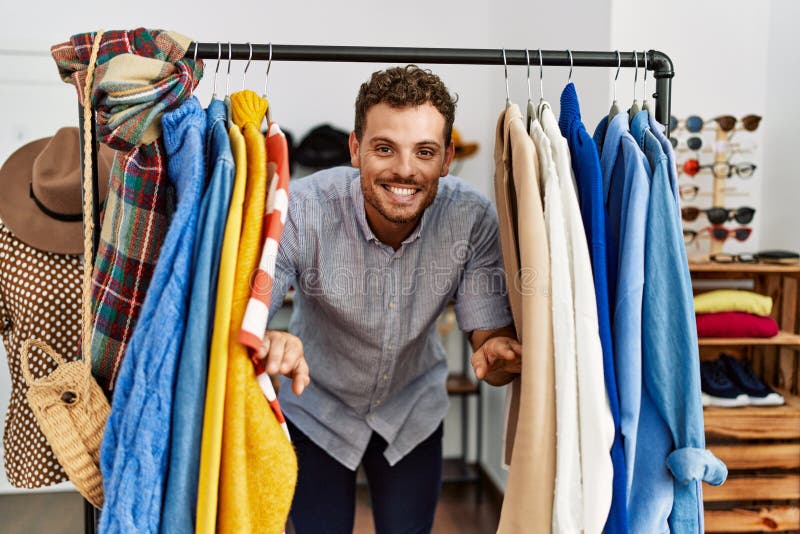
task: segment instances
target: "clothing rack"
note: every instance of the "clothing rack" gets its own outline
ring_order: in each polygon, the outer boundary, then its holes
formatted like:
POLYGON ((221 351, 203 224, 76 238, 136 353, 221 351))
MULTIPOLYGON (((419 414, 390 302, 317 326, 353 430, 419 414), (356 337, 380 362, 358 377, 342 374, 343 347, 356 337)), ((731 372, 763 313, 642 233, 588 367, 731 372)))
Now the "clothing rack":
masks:
MULTIPOLYGON (((669 119, 671 111, 671 83, 674 73, 672 61, 665 53, 654 50, 644 52, 544 50, 534 49, 488 49, 334 46, 225 43, 222 48, 230 50, 230 59, 241 60, 274 61, 348 62, 446 64, 596 67, 637 68, 641 66, 653 71, 656 79, 655 106, 655 116, 657 121, 666 127, 665 134, 669 136, 669 119)), ((94 233, 90 260, 94 263, 100 235, 99 210, 99 192, 97 170, 97 148, 93 144, 91 156, 91 169, 94 204, 94 233)), ((192 42, 186 53, 186 57, 202 59, 220 59, 220 43, 204 43, 192 42)), ((85 500, 85 533, 92 534, 96 533, 97 511, 85 500)), ((84 162, 83 139, 83 129, 79 127, 82 171, 84 162)), ((79 124, 83 124, 83 108, 79 105, 79 124)), ((93 139, 96 139, 94 115, 92 110, 93 139)), ((227 50, 222 52, 222 59, 228 59, 227 50)))

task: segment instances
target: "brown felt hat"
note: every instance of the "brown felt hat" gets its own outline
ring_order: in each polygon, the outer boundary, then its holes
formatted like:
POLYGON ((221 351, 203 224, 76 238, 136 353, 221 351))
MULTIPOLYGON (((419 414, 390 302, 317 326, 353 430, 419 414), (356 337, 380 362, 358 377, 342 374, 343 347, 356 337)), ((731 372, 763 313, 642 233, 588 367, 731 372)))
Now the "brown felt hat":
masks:
MULTIPOLYGON (((54 136, 33 141, 21 147, 9 157, 0 169, 0 219, 17 238, 29 245, 40 250, 62 254, 83 254, 81 169, 78 127, 66 127, 58 130, 54 136)), ((99 203, 103 202, 107 192, 114 151, 101 143, 98 151, 99 203)))

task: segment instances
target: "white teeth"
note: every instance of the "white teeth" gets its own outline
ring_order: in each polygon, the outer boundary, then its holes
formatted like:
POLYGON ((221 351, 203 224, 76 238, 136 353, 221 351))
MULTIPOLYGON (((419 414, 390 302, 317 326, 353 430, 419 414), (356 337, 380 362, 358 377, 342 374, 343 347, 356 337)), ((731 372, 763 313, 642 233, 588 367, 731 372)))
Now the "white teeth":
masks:
POLYGON ((393 193, 399 196, 408 196, 413 194, 416 192, 415 189, 403 188, 388 186, 388 189, 393 193))

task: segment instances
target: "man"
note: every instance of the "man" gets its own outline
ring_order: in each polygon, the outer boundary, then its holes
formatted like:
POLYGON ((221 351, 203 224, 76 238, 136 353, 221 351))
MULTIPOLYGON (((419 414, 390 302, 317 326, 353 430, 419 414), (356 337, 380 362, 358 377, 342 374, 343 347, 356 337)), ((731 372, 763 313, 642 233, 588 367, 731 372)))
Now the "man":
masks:
POLYGON ((356 468, 362 463, 368 480, 377 532, 430 532, 441 484, 442 422, 447 410, 446 357, 436 329, 436 319, 452 299, 460 328, 468 333, 474 352, 471 362, 477 377, 497 386, 508 383, 520 369, 521 345, 516 341, 506 294, 495 210, 489 200, 458 178, 446 176, 455 151, 451 136, 456 103, 438 76, 410 65, 377 72, 361 87, 356 103, 355 127, 349 139, 352 167, 330 169, 292 183, 287 221, 281 240, 275 274, 270 316, 279 308, 290 284, 296 287, 290 333, 267 330, 261 352, 269 374, 284 374, 280 397, 299 462, 299 477, 290 516, 297 533, 351 532, 354 521, 356 468))

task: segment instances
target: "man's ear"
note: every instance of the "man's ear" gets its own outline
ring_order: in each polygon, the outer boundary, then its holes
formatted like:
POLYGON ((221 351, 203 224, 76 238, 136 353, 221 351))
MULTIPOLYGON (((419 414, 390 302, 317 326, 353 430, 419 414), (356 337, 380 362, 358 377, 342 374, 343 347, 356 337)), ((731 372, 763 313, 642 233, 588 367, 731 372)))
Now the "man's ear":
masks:
POLYGON ((350 133, 349 142, 349 146, 352 166, 358 168, 360 167, 359 148, 360 143, 359 142, 354 131, 350 133))
POLYGON ((449 173, 449 167, 452 162, 454 158, 455 152, 455 146, 454 141, 450 140, 449 144, 445 151, 443 165, 439 176, 443 177, 449 173))

